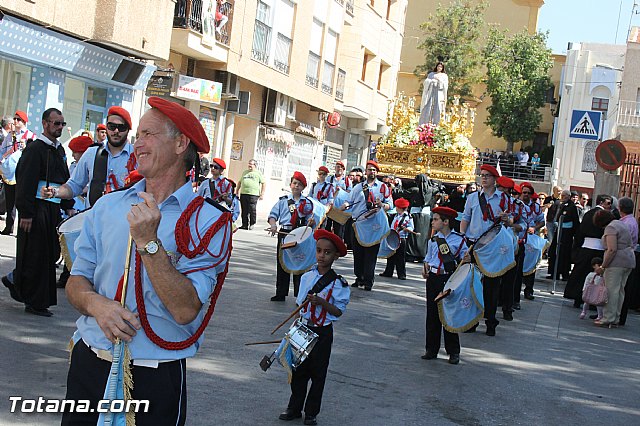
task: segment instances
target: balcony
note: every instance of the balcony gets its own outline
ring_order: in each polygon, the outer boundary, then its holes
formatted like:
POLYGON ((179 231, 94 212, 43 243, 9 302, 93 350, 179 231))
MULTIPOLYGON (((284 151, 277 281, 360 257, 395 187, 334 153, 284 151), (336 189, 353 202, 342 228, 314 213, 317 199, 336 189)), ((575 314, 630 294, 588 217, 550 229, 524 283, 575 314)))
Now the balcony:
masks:
POLYGON ((340 101, 343 101, 344 97, 344 93, 346 80, 346 71, 339 69, 338 71, 338 75, 337 79, 336 86, 335 98, 340 101))
POLYGON ((630 127, 640 127, 640 102, 630 101, 622 101, 622 99, 619 103, 617 122, 617 126, 630 127))
POLYGON ((353 16, 354 14, 354 6, 355 0, 346 0, 346 11, 353 16))
POLYGON ((253 44, 251 55, 252 59, 267 65, 269 61, 269 43, 271 36, 271 28, 267 25, 259 20, 255 20, 255 26, 253 44))
POLYGON ((335 67, 334 65, 326 61, 325 61, 324 65, 323 74, 323 79, 321 87, 322 92, 329 95, 333 95, 333 83, 335 67))
POLYGON ((291 50, 292 40, 282 34, 278 33, 276 44, 276 48, 274 60, 274 68, 279 71, 283 73, 288 75, 289 73, 290 54, 291 50))
POLYGON ((177 0, 174 10, 173 28, 180 28, 189 29, 201 34, 206 39, 214 39, 219 43, 226 45, 229 44, 233 20, 233 13, 235 4, 235 0, 228 0, 223 4, 216 6, 216 10, 210 10, 203 12, 203 0, 177 0))
POLYGON ((307 68, 306 79, 305 81, 307 85, 317 89, 318 87, 319 81, 318 77, 320 61, 320 56, 310 51, 309 54, 307 68))

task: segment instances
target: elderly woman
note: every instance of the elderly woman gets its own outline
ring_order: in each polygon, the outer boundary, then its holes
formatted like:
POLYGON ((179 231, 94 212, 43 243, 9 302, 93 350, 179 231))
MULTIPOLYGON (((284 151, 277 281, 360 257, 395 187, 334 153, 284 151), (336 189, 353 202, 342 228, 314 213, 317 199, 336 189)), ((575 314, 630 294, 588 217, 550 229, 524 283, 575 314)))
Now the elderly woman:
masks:
POLYGON ((608 290, 608 302, 605 306, 602 320, 594 322, 596 325, 609 328, 617 326, 619 320, 624 297, 624 288, 628 277, 635 265, 635 257, 631 234, 626 224, 619 220, 615 220, 614 216, 610 211, 600 210, 595 214, 593 221, 596 226, 604 229, 602 243, 605 250, 602 265, 594 271, 598 274, 604 274, 605 284, 608 290))

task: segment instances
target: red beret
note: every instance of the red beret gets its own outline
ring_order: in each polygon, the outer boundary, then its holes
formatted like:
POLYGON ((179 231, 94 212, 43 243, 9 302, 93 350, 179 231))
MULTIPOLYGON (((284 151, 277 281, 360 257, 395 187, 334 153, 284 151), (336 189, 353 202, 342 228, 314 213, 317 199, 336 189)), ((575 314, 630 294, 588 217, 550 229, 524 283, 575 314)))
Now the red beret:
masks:
POLYGON ((436 213, 442 217, 449 219, 453 219, 457 218, 458 214, 458 212, 452 208, 440 206, 433 209, 432 208, 432 213, 436 213))
POLYGON ((321 166, 318 168, 318 172, 324 172, 328 174, 329 173, 329 169, 325 166, 321 166))
POLYGON ((84 153, 94 142, 90 137, 86 136, 79 136, 70 140, 68 146, 71 151, 75 152, 84 153))
POLYGON ((336 165, 340 165, 341 167, 346 168, 346 167, 343 161, 338 161, 337 160, 336 165))
POLYGON ((524 182, 520 184, 521 189, 522 188, 526 188, 525 187, 530 189, 532 193, 535 192, 533 186, 528 182, 524 182))
POLYGON ((106 125, 105 125, 101 123, 102 124, 98 124, 96 128, 96 131, 105 130, 107 130, 106 125))
POLYGON ((539 198, 539 194, 535 192, 533 192, 533 194, 531 196, 532 199, 537 200, 539 198))
POLYGON ((320 239, 327 239, 331 241, 337 249, 339 257, 346 256, 347 252, 347 248, 346 246, 340 237, 333 233, 323 229, 319 229, 314 232, 314 237, 316 241, 320 239))
POLYGON ((375 167, 378 172, 380 170, 378 165, 377 162, 373 161, 374 160, 370 160, 368 161, 367 161, 366 165, 367 169, 370 165, 371 166, 375 167))
POLYGON ((171 120, 176 126, 196 147, 198 152, 207 153, 211 150, 208 138, 202 126, 197 118, 192 112, 178 104, 158 97, 151 97, 147 100, 150 106, 157 109, 171 120))
POLYGON ((491 165, 487 164, 483 164, 480 168, 480 170, 484 170, 487 171, 496 177, 499 177, 500 175, 495 167, 491 165))
POLYGON ((17 110, 14 115, 14 117, 16 116, 20 118, 24 123, 26 123, 28 122, 28 118, 27 113, 21 110, 17 110))
POLYGON ((510 178, 505 176, 501 176, 497 178, 496 183, 498 185, 502 187, 510 189, 514 188, 515 183, 514 183, 513 179, 510 178))
POLYGON ((410 203, 409 201, 403 198, 400 198, 394 201, 394 203, 395 207, 403 209, 406 209, 408 206, 409 208, 410 203))
POLYGON ((223 169, 226 169, 226 164, 223 159, 218 158, 214 158, 211 160, 223 169))
POLYGON ((132 127, 132 123, 131 118, 129 112, 124 109, 124 108, 117 106, 112 106, 108 111, 107 116, 116 115, 122 118, 129 128, 130 130, 132 127))
POLYGON ((125 186, 130 186, 134 184, 143 179, 143 176, 136 170, 132 170, 127 176, 124 181, 125 186))
POLYGON ((307 185, 307 181, 303 173, 299 172, 300 171, 295 171, 293 174, 292 179, 295 179, 301 182, 305 188, 307 185))
POLYGON ((521 194, 522 192, 521 186, 518 184, 514 184, 514 185, 513 189, 516 193, 521 194))

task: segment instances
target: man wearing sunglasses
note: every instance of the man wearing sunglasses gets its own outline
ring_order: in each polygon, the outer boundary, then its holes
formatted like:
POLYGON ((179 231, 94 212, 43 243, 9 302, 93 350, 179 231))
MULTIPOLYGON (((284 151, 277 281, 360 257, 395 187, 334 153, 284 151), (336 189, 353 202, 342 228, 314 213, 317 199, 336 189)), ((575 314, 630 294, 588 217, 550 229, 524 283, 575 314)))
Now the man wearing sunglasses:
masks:
POLYGON ((49 108, 42 115, 43 133, 24 148, 16 174, 16 206, 20 217, 17 238, 16 268, 13 272, 13 284, 7 276, 2 278, 3 283, 9 288, 11 296, 16 300, 25 304, 25 312, 36 315, 49 317, 54 314, 47 308, 57 304, 56 293, 56 262, 61 254, 56 228, 61 221, 61 209, 72 209, 73 200, 49 199, 45 200, 40 197, 40 189, 48 184, 52 187, 62 185, 69 177, 65 152, 58 139, 66 125, 62 112, 54 108, 49 108))
POLYGON ((202 182, 198 190, 198 195, 211 199, 219 203, 225 203, 228 208, 232 211, 232 219, 234 223, 240 214, 240 202, 234 193, 235 189, 233 182, 222 175, 226 167, 226 162, 219 158, 213 158, 210 164, 211 177, 202 182))
POLYGON ((101 123, 97 125, 95 133, 95 144, 99 146, 104 147, 107 142, 107 128, 105 124, 101 123))
POLYGON ((89 208, 104 194, 120 188, 124 186, 124 181, 131 171, 136 170, 136 161, 133 150, 133 145, 128 142, 127 137, 132 126, 131 117, 126 110, 117 106, 109 108, 107 119, 107 143, 106 147, 95 146, 88 149, 78 162, 71 177, 65 184, 58 188, 49 188, 43 189, 42 196, 46 198, 54 197, 64 199, 71 199, 83 193, 88 184, 88 195, 85 199, 85 207, 89 208))
MULTIPOLYGON (((526 230, 527 236, 536 233, 545 226, 545 218, 540 205, 532 198, 534 193, 534 187, 528 182, 521 183, 522 193, 522 201, 525 207, 524 214, 524 219, 526 223, 526 230)), ((530 300, 534 300, 534 288, 535 274, 531 274, 526 276, 522 276, 522 261, 519 265, 519 271, 516 280, 514 307, 519 310, 520 302, 520 295, 523 282, 524 284, 524 298, 530 300)), ((524 260, 524 242, 526 242, 526 235, 521 247, 522 255, 522 260, 524 260)))

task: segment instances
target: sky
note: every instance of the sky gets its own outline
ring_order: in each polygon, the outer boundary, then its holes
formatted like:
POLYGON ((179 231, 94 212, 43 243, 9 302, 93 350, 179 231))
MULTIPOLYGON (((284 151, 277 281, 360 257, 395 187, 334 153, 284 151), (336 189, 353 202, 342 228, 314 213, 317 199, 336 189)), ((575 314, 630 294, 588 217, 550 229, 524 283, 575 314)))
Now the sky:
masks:
POLYGON ((538 24, 539 31, 549 31, 548 45, 554 53, 566 53, 567 42, 588 42, 614 44, 625 44, 630 22, 632 26, 640 26, 640 0, 545 0, 545 4, 540 9, 538 24), (632 10, 634 2, 638 4, 632 16, 632 10), (616 28, 618 29, 616 42, 616 28))

